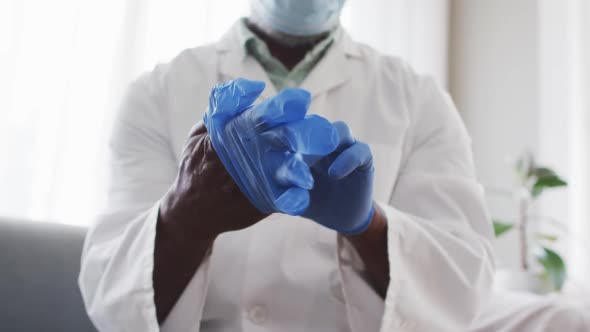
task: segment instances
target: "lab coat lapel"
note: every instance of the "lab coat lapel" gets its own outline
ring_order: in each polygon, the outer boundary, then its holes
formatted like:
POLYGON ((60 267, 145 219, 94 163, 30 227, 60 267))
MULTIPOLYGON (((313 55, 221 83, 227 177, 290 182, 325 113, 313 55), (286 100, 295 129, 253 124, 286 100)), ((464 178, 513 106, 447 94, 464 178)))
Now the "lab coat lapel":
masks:
MULTIPOLYGON (((352 58, 360 56, 359 50, 357 44, 353 42, 348 34, 341 27, 336 33, 336 39, 333 45, 329 48, 327 52, 303 82, 301 88, 308 90, 313 97, 345 83, 351 79, 351 73, 348 61, 352 58)), ((252 57, 248 56, 238 36, 239 22, 234 25, 218 43, 217 47, 219 59, 219 77, 228 77, 229 79, 242 78, 262 80, 266 83, 266 88, 262 95, 263 98, 271 97, 277 93, 276 89, 260 64, 252 57)))
POLYGON ((313 97, 348 82, 351 78, 350 64, 348 62, 351 57, 358 57, 359 55, 357 47, 351 40, 347 33, 341 28, 336 33, 337 35, 333 45, 328 50, 322 59, 316 65, 309 74, 307 78, 302 82, 301 88, 308 90, 313 97))
POLYGON ((261 80, 266 83, 266 87, 264 91, 261 95, 262 98, 269 98, 277 93, 276 89, 270 80, 268 76, 260 64, 252 57, 248 56, 238 35, 239 23, 236 23, 217 44, 217 50, 219 59, 218 66, 218 76, 230 79, 244 78, 252 80, 261 80))

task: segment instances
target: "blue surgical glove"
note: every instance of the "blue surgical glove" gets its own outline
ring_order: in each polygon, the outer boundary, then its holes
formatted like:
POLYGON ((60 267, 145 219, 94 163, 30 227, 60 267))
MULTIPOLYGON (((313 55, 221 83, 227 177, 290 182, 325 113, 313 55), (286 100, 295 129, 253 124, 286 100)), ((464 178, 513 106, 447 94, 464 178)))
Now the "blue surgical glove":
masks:
POLYGON ((338 129, 339 143, 337 150, 325 157, 319 159, 315 157, 305 157, 306 162, 310 165, 315 182, 314 187, 311 192, 310 207, 301 215, 326 227, 347 235, 362 233, 369 225, 373 217, 374 207, 372 198, 374 171, 372 154, 368 145, 354 139, 348 126, 343 122, 336 122, 332 125, 338 129))
POLYGON ((335 150, 338 144, 338 134, 336 129, 328 120, 316 115, 306 116, 311 98, 307 91, 300 89, 286 89, 275 96, 253 106, 253 104, 265 88, 264 82, 239 79, 215 86, 210 95, 209 107, 204 117, 204 122, 214 148, 226 169, 240 189, 255 207, 262 212, 267 213, 281 212, 292 215, 298 215, 308 208, 310 199, 309 191, 314 186, 314 180, 307 164, 303 160, 303 155, 326 156, 335 150))

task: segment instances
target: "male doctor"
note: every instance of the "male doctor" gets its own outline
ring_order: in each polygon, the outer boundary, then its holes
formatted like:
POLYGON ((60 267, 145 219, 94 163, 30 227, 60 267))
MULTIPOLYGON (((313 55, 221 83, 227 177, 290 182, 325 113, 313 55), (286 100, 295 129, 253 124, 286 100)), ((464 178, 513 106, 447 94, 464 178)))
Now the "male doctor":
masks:
POLYGON ((482 299, 487 297, 494 271, 490 243, 492 232, 480 187, 475 178, 469 138, 449 97, 430 78, 418 75, 397 58, 381 55, 368 46, 354 42, 338 23, 344 0, 251 0, 251 16, 238 21, 218 43, 187 50, 170 62, 139 78, 130 88, 118 116, 111 141, 112 159, 108 208, 88 233, 83 254, 80 285, 89 315, 100 331, 454 331, 465 331, 474 318, 482 299), (322 133, 332 132, 333 146, 308 164, 296 157, 277 164, 277 173, 283 174, 282 183, 301 195, 262 203, 257 198, 249 161, 253 153, 231 140, 214 119, 221 113, 239 136, 247 132, 256 143, 271 136, 290 143, 293 151, 308 149, 308 143, 295 143, 288 137, 317 137, 302 124, 310 118, 290 120, 292 104, 331 121, 322 133), (291 176, 297 168, 303 177, 291 176), (235 151, 246 152, 241 160, 235 151))

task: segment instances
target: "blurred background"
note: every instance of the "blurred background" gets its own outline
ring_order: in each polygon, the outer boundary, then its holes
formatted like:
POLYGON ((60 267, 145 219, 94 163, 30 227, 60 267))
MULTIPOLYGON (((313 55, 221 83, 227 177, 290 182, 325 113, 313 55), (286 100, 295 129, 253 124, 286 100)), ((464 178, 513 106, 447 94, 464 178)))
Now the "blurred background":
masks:
MULTIPOLYGON (((568 184, 545 192, 530 203, 530 213, 548 221, 538 227, 566 261, 570 279, 590 287, 590 257, 590 137, 590 0, 349 0, 343 16, 343 25, 354 37, 386 53, 403 57, 420 72, 433 75, 452 95, 472 137, 475 161, 480 180, 487 190, 491 217, 504 222, 517 222, 522 183, 514 166, 525 152, 534 157, 537 163, 548 167, 568 184)), ((102 0, 0 0, 0 217, 84 226, 90 224, 103 203, 106 174, 107 145, 111 122, 119 100, 127 84, 140 73, 169 60, 183 49, 215 41, 239 18, 248 14, 248 0, 102 0)), ((512 231, 495 242, 499 267, 513 269, 519 266, 519 233, 512 231)))

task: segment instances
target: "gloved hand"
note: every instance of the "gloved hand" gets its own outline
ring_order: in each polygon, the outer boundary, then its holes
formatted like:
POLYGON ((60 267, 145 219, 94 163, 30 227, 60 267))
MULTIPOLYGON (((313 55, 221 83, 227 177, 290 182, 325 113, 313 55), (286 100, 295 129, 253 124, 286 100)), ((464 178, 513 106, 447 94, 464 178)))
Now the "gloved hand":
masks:
POLYGON ((300 89, 287 89, 255 106, 251 106, 265 88, 263 82, 238 79, 221 84, 214 88, 210 96, 209 107, 204 117, 204 123, 207 128, 213 146, 223 164, 240 189, 257 209, 265 213, 281 212, 292 215, 300 215, 309 206, 309 191, 313 186, 314 181, 308 166, 303 160, 302 155, 326 156, 336 149, 338 142, 338 133, 334 126, 324 118, 316 115, 306 116, 311 97, 307 91, 300 89))
POLYGON ((343 122, 336 122, 332 124, 338 129, 339 140, 338 149, 324 158, 310 157, 305 158, 306 162, 310 165, 315 184, 311 192, 310 207, 301 215, 324 226, 346 235, 351 235, 363 232, 369 225, 373 217, 374 207, 372 198, 374 171, 372 154, 368 145, 354 139, 348 126, 343 122))

